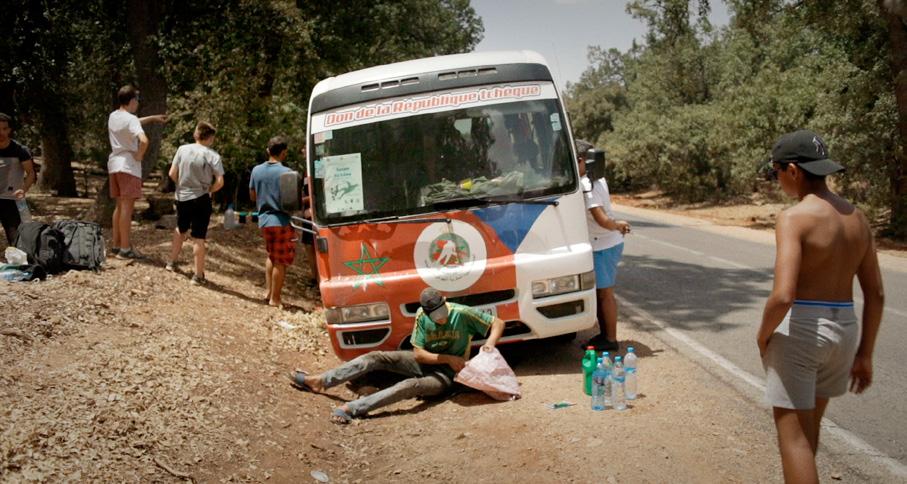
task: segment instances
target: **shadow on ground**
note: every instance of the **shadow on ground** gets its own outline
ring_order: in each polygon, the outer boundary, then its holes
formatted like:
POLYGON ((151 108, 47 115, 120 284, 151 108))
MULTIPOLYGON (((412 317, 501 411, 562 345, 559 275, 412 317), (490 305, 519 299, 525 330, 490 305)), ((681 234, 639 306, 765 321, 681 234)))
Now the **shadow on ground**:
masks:
POLYGON ((732 269, 708 267, 680 262, 674 260, 642 256, 624 255, 616 293, 669 323, 674 327, 687 330, 702 329, 718 332, 733 328, 745 323, 728 323, 724 317, 731 313, 759 306, 769 295, 768 283, 772 280, 771 272, 743 269, 732 269))

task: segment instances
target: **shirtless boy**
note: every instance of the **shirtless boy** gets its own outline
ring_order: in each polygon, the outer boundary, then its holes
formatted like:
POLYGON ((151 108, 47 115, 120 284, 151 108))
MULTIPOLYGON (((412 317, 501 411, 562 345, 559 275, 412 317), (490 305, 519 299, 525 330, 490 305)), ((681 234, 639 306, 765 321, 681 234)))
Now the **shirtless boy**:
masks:
POLYGON ((826 144, 812 131, 803 130, 783 135, 774 145, 772 153, 772 173, 787 195, 799 198, 799 203, 779 214, 776 226, 776 256, 774 286, 765 306, 757 341, 766 374, 766 395, 773 408, 785 482, 818 483, 815 460, 821 421, 830 397, 846 394, 849 376, 851 391, 860 394, 872 384, 872 354, 882 315, 884 297, 881 276, 872 235, 866 218, 862 212, 827 187, 825 176, 844 170, 843 166, 829 159, 826 144), (862 334, 853 306, 852 284, 854 276, 858 278, 863 293, 862 334))

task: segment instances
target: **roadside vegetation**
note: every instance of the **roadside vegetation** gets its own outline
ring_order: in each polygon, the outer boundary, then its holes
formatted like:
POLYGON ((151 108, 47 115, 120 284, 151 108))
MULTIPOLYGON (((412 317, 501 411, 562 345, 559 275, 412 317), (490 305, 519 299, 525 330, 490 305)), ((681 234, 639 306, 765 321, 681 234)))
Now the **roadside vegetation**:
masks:
POLYGON ((848 168, 836 181, 843 194, 857 201, 883 224, 883 235, 907 239, 907 31, 905 2, 894 0, 844 0, 832 2, 813 2, 777 0, 728 0, 732 20, 727 27, 716 28, 708 21, 709 0, 635 0, 627 3, 627 11, 649 27, 644 41, 624 52, 590 46, 588 53, 590 65, 577 83, 568 86, 568 105, 575 134, 608 150, 609 182, 616 190, 643 191, 655 186, 681 202, 724 201, 774 189, 763 181, 758 169, 767 162, 773 141, 786 132, 808 127, 824 136, 833 157, 848 168))

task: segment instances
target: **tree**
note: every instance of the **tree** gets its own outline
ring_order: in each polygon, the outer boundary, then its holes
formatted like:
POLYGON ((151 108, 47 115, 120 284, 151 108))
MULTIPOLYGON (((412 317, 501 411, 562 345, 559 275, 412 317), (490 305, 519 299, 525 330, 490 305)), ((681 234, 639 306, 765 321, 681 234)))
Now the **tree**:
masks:
POLYGON ((907 239, 907 2, 899 1, 881 1, 882 15, 887 22, 890 46, 890 58, 894 92, 897 103, 898 120, 897 124, 900 140, 898 148, 894 153, 890 171, 891 181, 891 197, 889 226, 893 236, 902 239, 907 239))
POLYGON ((39 183, 44 188, 56 191, 61 196, 76 196, 75 181, 71 164, 73 158, 66 107, 62 90, 68 62, 68 48, 72 38, 65 9, 50 9, 44 2, 16 1, 4 10, 19 12, 13 17, 11 31, 4 36, 3 51, 11 57, 11 64, 18 68, 1 72, 0 82, 10 86, 22 114, 35 120, 39 127, 44 164, 39 183))

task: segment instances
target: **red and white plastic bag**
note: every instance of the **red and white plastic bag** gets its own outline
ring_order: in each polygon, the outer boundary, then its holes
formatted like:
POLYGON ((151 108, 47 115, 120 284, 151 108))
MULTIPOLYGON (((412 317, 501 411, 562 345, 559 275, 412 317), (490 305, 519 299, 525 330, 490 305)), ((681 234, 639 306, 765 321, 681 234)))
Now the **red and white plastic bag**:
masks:
POLYGON ((520 387, 515 374, 496 347, 490 351, 480 350, 477 355, 467 362, 465 367, 455 376, 455 381, 483 392, 497 400, 515 400, 521 397, 520 387))

